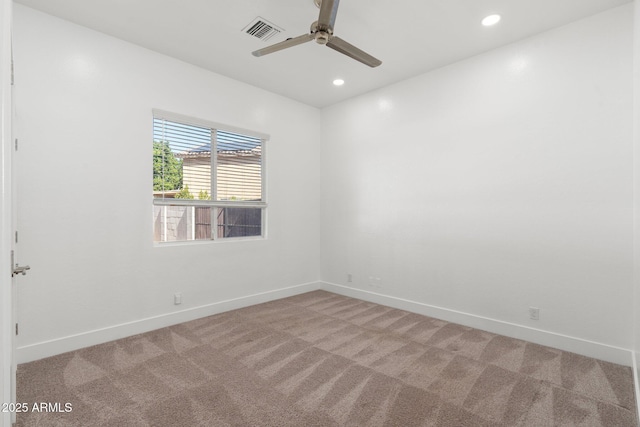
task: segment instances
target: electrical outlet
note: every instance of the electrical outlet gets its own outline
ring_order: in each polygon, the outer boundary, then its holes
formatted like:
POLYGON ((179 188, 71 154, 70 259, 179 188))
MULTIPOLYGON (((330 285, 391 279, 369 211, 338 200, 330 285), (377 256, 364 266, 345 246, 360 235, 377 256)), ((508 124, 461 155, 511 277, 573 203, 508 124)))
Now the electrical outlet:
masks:
POLYGON ((529 307, 529 316, 531 320, 539 320, 540 317, 539 308, 533 307, 529 307))
POLYGON ((182 302, 182 294, 180 293, 175 293, 174 296, 174 304, 176 305, 180 305, 182 302))
POLYGON ((348 273, 347 276, 347 282, 351 283, 353 280, 352 274, 350 273, 348 273))

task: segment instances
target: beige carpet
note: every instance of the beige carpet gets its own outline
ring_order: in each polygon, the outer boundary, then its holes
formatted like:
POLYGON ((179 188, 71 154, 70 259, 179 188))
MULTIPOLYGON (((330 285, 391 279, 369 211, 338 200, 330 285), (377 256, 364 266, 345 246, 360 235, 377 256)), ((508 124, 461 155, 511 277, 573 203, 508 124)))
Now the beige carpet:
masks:
POLYGON ((632 373, 630 368, 322 291, 314 292, 229 312, 18 366, 18 402, 47 402, 52 412, 30 412, 18 415, 18 426, 454 426, 604 426, 611 427, 636 426, 632 373), (72 404, 72 412, 64 412, 65 403, 72 404))

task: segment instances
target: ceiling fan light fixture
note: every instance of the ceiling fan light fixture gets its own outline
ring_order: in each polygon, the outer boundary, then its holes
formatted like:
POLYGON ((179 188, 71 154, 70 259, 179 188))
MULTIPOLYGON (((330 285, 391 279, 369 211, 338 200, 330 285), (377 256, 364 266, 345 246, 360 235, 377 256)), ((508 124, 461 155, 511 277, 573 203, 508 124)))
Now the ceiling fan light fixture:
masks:
POLYGON ((337 78, 333 80, 333 85, 337 86, 341 86, 344 85, 345 81, 343 79, 337 78))
POLYGON ((493 14, 488 16, 487 16, 481 21, 483 26, 492 26, 496 24, 501 20, 501 16, 497 14, 493 14))

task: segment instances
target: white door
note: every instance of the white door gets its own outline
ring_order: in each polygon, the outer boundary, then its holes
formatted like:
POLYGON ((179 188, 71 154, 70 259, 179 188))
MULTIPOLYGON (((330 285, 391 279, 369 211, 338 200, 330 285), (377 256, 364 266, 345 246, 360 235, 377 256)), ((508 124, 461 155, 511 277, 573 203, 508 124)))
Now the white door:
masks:
MULTIPOLYGON (((18 311, 18 299, 19 293, 17 288, 21 277, 27 274, 30 267, 19 262, 19 232, 17 228, 18 195, 17 182, 18 184, 17 173, 20 162, 20 158, 18 132, 15 103, 17 87, 15 84, 11 84, 11 96, 10 101, 12 105, 11 114, 11 150, 8 150, 11 154, 11 234, 10 238, 11 242, 11 264, 12 268, 11 277, 12 299, 12 329, 13 335, 11 375, 12 383, 12 402, 18 403, 16 397, 16 371, 17 367, 15 354, 18 340, 17 336, 19 332, 18 311)), ((13 412, 12 422, 15 422, 15 412, 13 412)), ((11 61, 13 65, 13 57, 11 61)))
MULTIPOLYGON (((0 376, 1 386, 0 397, 2 404, 15 402, 15 363, 14 352, 15 342, 14 317, 15 313, 13 296, 14 282, 11 275, 15 263, 11 260, 14 208, 14 199, 12 177, 13 137, 12 132, 13 112, 12 89, 11 41, 12 15, 12 0, 0 0, 0 180, 0 335, 0 376)), ((9 427, 15 419, 15 413, 3 410, 0 414, 0 427, 9 427)))
MULTIPOLYGON (((12 397, 11 402, 17 403, 16 394, 16 371, 17 367, 15 354, 17 345, 17 336, 19 332, 18 311, 18 297, 19 293, 17 287, 19 283, 20 277, 26 274, 30 267, 19 263, 19 233, 17 229, 17 209, 18 205, 17 194, 17 170, 19 166, 19 142, 17 136, 17 130, 15 116, 15 106, 16 86, 12 84, 11 89, 11 104, 13 105, 11 117, 12 121, 11 154, 11 234, 10 238, 11 242, 11 262, 12 270, 11 274, 12 302, 12 331, 13 335, 11 373, 12 384, 11 389, 12 397)), ((16 412, 12 412, 12 424, 16 421, 16 412)))

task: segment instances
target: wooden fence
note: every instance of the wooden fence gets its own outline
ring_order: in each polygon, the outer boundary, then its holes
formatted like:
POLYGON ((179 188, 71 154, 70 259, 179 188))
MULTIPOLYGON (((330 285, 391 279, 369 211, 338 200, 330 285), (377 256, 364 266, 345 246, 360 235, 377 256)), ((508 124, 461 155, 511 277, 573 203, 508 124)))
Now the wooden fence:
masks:
POLYGON ((210 240, 212 231, 211 215, 212 209, 217 209, 216 221, 217 227, 217 238, 223 238, 257 236, 262 235, 262 208, 221 208, 193 206, 154 206, 154 242, 170 242, 200 240, 210 240))

